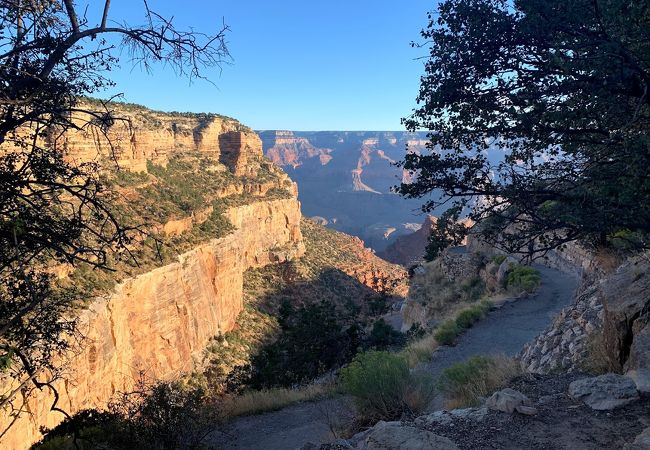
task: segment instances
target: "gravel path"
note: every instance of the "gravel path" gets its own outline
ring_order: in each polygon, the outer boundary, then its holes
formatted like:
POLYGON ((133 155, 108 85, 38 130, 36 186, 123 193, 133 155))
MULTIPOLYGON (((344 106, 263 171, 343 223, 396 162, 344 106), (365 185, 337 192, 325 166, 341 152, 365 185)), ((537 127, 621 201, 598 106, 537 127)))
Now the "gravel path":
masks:
MULTIPOLYGON (((535 295, 507 304, 493 312, 462 335, 455 347, 442 347, 437 350, 432 361, 425 366, 435 376, 451 364, 479 354, 498 354, 515 355, 550 323, 555 314, 572 301, 573 293, 577 286, 577 280, 573 277, 556 270, 539 266, 543 284, 535 295)), ((212 443, 227 450, 290 450, 299 448, 307 442, 324 443, 335 439, 328 424, 334 416, 339 421, 350 413, 347 402, 339 398, 295 405, 282 410, 233 420, 225 430, 227 434, 215 434, 212 443)))
POLYGON ((535 266, 542 276, 542 285, 536 294, 504 305, 501 309, 491 312, 488 316, 461 335, 456 346, 442 346, 435 352, 434 357, 425 367, 436 376, 446 367, 475 355, 488 354, 504 354, 515 357, 527 342, 531 341, 547 327, 557 313, 571 302, 577 285, 577 279, 560 271, 541 266, 535 266))

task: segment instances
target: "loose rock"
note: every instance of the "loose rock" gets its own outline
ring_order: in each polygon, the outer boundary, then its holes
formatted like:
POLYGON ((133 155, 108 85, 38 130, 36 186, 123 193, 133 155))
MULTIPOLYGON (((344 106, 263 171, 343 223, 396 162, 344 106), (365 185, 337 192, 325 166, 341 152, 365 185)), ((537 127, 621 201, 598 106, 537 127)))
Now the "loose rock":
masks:
POLYGON ((403 425, 399 422, 384 422, 382 421, 373 427, 365 440, 365 444, 361 448, 365 450, 459 450, 453 442, 448 439, 425 430, 418 429, 411 426, 403 425))
POLYGON ((533 408, 530 399, 520 392, 509 388, 508 388, 495 392, 486 402, 486 408, 511 414, 516 411, 526 415, 535 414, 537 411, 533 408))
POLYGON ((634 381, 626 376, 610 373, 596 377, 583 379, 572 382, 569 386, 569 395, 575 399, 581 400, 593 409, 598 410, 609 410, 626 405, 639 399, 639 396, 634 381))

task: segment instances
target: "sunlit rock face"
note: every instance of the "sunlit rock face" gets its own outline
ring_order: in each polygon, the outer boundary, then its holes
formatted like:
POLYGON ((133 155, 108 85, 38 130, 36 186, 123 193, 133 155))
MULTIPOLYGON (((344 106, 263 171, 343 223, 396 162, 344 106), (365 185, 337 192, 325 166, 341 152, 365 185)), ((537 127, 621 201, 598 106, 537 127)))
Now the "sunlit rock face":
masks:
MULTIPOLYGON (((58 406, 71 414, 85 408, 102 407, 118 392, 128 391, 142 374, 149 380, 166 380, 192 370, 194 362, 210 338, 233 329, 237 317, 243 308, 243 274, 248 268, 283 262, 301 256, 305 250, 300 227, 301 213, 295 185, 282 172, 272 180, 255 180, 262 154, 261 141, 257 135, 234 120, 215 116, 164 114, 137 107, 136 111, 120 108, 118 113, 132 120, 130 124, 116 122, 109 130, 110 148, 106 137, 91 132, 73 131, 50 141, 49 145, 59 146, 69 160, 80 162, 110 160, 119 164, 121 170, 147 171, 147 160, 164 165, 174 154, 186 152, 198 153, 233 176, 252 181, 236 186, 235 191, 221 193, 255 197, 249 203, 228 208, 223 214, 234 227, 234 231, 224 237, 206 240, 178 256, 176 261, 124 281, 104 297, 89 300, 89 306, 81 312, 81 330, 86 338, 78 353, 71 356, 65 379, 54 384, 60 396, 58 406), (279 186, 287 187, 285 198, 265 197, 267 190, 279 186)), ((41 438, 40 427, 55 427, 63 418, 62 414, 50 411, 54 398, 50 390, 44 389, 27 398, 17 395, 15 405, 23 410, 11 428, 0 440, 0 448, 25 449, 41 438)), ((179 236, 207 218, 213 210, 207 206, 188 217, 167 221, 160 230, 167 236, 179 236)), ((15 419, 4 410, 0 425, 5 425, 15 419)), ((110 163, 102 167, 110 171, 110 163)))

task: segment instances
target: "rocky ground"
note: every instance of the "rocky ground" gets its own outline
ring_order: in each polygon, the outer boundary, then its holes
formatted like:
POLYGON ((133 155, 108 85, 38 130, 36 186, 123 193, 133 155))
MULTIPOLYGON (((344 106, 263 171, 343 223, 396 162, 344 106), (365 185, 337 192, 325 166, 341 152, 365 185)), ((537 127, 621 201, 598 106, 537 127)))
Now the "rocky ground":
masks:
POLYGON ((348 440, 314 447, 321 450, 348 449, 444 449, 479 450, 486 449, 517 450, 521 449, 536 450, 646 449, 650 447, 629 447, 635 438, 650 425, 650 398, 637 399, 626 405, 612 410, 594 410, 579 399, 573 399, 568 395, 570 383, 586 376, 574 373, 559 375, 527 375, 513 381, 512 387, 526 396, 537 414, 530 415, 497 411, 486 408, 473 408, 448 412, 438 412, 417 418, 414 422, 385 422, 348 440))
POLYGON ((429 424, 421 427, 450 439, 461 449, 527 449, 531 450, 574 449, 619 449, 630 442, 650 424, 650 399, 639 400, 621 408, 610 411, 595 411, 581 401, 570 398, 568 394, 569 383, 582 377, 576 373, 568 375, 541 375, 527 376, 515 381, 511 387, 521 392, 531 399, 539 414, 529 416, 516 413, 510 414, 497 411, 488 411, 483 420, 477 421, 458 419, 449 424, 429 424))

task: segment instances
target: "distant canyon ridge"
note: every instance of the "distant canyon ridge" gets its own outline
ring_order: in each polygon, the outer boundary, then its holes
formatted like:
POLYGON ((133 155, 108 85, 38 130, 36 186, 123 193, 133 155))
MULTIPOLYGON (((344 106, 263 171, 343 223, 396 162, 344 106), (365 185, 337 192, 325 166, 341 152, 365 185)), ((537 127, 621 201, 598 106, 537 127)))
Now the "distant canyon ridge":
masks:
POLYGON ((399 237, 413 233, 421 227, 426 218, 419 209, 425 199, 406 199, 392 192, 390 188, 408 180, 408 174, 393 164, 402 159, 407 152, 424 152, 427 140, 425 132, 358 131, 325 131, 317 132, 271 130, 258 132, 262 140, 264 153, 275 163, 283 168, 298 185, 303 214, 327 226, 361 238, 370 247, 378 252, 382 252, 399 237))

